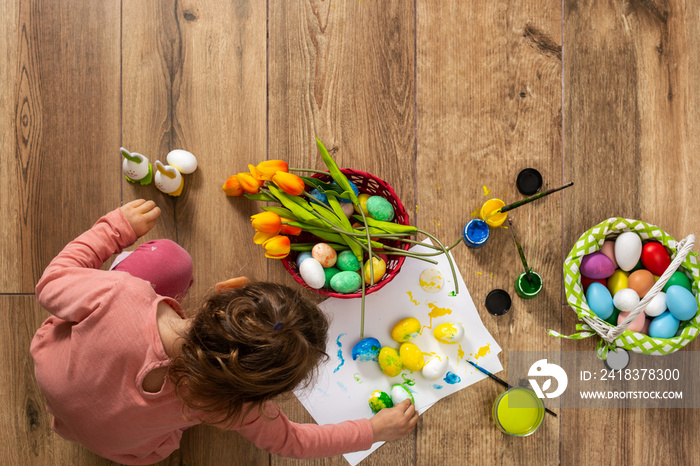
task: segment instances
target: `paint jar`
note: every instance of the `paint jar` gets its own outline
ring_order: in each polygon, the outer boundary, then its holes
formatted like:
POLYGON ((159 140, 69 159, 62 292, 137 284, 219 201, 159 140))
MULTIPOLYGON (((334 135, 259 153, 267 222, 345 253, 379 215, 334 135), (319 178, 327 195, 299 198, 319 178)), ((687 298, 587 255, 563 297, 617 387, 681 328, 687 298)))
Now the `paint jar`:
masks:
POLYGON ((501 226, 507 217, 507 213, 500 213, 496 215, 489 217, 493 212, 505 206, 504 200, 496 199, 491 199, 484 203, 480 211, 481 219, 485 221, 490 227, 495 228, 501 226))
POLYGON ((519 275, 515 282, 515 288, 517 293, 521 298, 528 299, 534 298, 536 296, 543 290, 543 284, 542 277, 534 271, 530 271, 531 282, 527 277, 527 274, 524 272, 519 275))
POLYGON ((478 248, 484 245, 490 237, 490 231, 488 225, 484 220, 478 219, 471 219, 466 225, 463 231, 463 240, 466 245, 472 248, 478 248))
POLYGON ((545 408, 542 400, 538 398, 534 391, 528 388, 515 387, 509 389, 500 395, 493 404, 492 413, 493 418, 499 430, 507 434, 518 437, 524 437, 536 432, 543 422, 545 413, 545 408))

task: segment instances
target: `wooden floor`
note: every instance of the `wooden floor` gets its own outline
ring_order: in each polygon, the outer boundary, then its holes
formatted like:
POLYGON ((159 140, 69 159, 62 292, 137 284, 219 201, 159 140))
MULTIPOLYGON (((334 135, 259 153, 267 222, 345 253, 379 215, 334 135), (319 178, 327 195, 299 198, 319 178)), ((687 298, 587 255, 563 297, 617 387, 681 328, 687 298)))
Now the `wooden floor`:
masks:
MULTIPOLYGON (((90 465, 110 463, 53 433, 34 378, 28 346, 34 332, 47 315, 34 300, 34 286, 52 257, 103 214, 134 198, 154 198, 164 213, 148 238, 171 237, 191 252, 196 265, 191 303, 219 280, 241 275, 293 284, 280 263, 266 260, 258 247, 253 247, 248 217, 259 209, 252 201, 225 198, 220 188, 226 177, 265 159, 286 159, 292 167, 322 168, 314 137, 333 149, 339 165, 368 171, 390 182, 409 211, 412 223, 450 242, 457 238, 472 212, 489 196, 516 201, 515 175, 524 167, 536 167, 551 188, 573 179, 575 187, 512 212, 531 264, 546 278, 546 293, 531 301, 515 300, 511 313, 496 319, 481 305, 491 288, 511 289, 520 264, 507 231, 499 231, 482 250, 454 249, 454 255, 484 322, 504 350, 500 359, 507 367, 509 350, 592 350, 594 339, 570 342, 547 336, 548 328, 573 334, 576 320, 562 293, 562 261, 581 232, 609 216, 624 216, 658 224, 677 239, 700 231, 700 156, 700 3, 693 0, 444 0, 238 0, 88 1, 72 0, 3 0, 0 4, 0 302, 3 323, 0 340, 0 463, 16 465, 90 465), (184 195, 174 200, 150 186, 129 185, 120 172, 120 145, 162 161, 169 150, 182 147, 199 157, 200 170, 186 177, 184 195)), ((379 449, 362 464, 464 465, 469 464, 691 464, 700 462, 696 447, 700 416, 698 410, 630 410, 563 409, 534 435, 524 439, 505 437, 493 425, 489 407, 502 388, 488 379, 443 400, 421 417, 416 433, 379 449)), ((235 434, 200 426, 185 433, 180 450, 161 464, 233 465, 345 464, 343 457, 303 462, 271 456, 235 434)), ((312 419, 295 399, 281 403, 292 420, 309 423, 312 419)))

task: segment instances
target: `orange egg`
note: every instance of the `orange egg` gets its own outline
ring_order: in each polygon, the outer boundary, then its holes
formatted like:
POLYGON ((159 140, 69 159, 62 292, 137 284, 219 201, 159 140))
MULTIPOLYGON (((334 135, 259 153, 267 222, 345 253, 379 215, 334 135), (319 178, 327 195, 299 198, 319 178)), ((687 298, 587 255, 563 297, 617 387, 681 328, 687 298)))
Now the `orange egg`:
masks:
POLYGON ((640 298, 643 298, 646 294, 652 287, 655 283, 655 280, 653 274, 647 270, 641 269, 630 274, 628 280, 628 288, 634 289, 638 294, 640 298))

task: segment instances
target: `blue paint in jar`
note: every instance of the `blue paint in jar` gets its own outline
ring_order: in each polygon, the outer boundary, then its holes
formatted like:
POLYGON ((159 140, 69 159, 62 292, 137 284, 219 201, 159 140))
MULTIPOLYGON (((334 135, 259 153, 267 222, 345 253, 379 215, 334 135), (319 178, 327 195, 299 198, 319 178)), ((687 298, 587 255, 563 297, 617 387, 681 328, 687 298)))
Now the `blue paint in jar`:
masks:
POLYGON ((490 233, 489 227, 485 221, 481 219, 471 219, 466 225, 463 231, 463 240, 467 246, 474 248, 478 248, 484 245, 487 241, 489 239, 490 233))

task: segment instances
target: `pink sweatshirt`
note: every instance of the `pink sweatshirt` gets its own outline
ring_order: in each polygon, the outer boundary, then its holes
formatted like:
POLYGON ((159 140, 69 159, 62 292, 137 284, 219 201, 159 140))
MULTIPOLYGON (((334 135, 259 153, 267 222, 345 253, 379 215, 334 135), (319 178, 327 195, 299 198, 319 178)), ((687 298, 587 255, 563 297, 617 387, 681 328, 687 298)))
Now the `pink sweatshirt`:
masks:
MULTIPOLYGON (((152 370, 170 364, 156 326, 157 304, 163 300, 184 317, 182 309, 176 301, 156 294, 149 283, 124 272, 99 270, 106 260, 135 242, 137 236, 118 208, 103 217, 89 230, 67 245, 46 269, 36 288, 36 294, 41 306, 52 314, 36 333, 31 345, 37 381, 46 399, 47 411, 54 416, 53 429, 64 438, 80 443, 105 458, 128 464, 150 464, 165 458, 177 449, 184 429, 200 423, 201 413, 191 413, 187 419, 183 414, 184 404, 175 394, 173 385, 167 377, 160 392, 150 393, 142 389, 143 378, 152 370)), ((301 458, 324 457, 371 448, 373 435, 369 421, 365 419, 330 425, 298 424, 289 421, 283 413, 273 419, 262 417, 255 410, 240 424, 231 427, 260 448, 279 455, 301 458)), ((274 416, 279 410, 270 402, 264 410, 274 416)))

